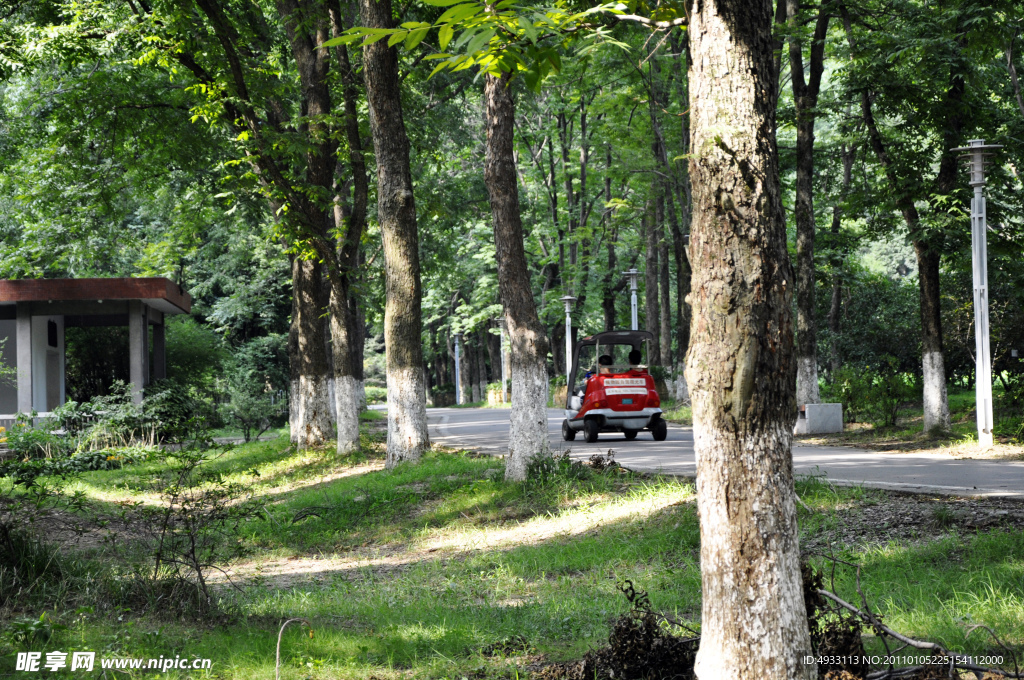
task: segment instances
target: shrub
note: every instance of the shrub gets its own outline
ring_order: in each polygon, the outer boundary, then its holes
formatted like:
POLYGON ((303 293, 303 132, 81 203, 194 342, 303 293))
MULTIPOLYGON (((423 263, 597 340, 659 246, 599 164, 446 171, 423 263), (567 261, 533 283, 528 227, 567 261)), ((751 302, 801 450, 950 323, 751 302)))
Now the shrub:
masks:
POLYGON ((194 445, 165 456, 173 475, 173 482, 160 491, 163 501, 162 507, 137 507, 141 528, 148 533, 154 559, 152 574, 154 581, 167 580, 189 586, 196 597, 196 603, 203 612, 208 610, 212 602, 208 579, 211 570, 219 570, 219 565, 244 554, 244 546, 237 534, 238 525, 250 520, 260 512, 260 506, 254 502, 250 485, 225 480, 220 474, 209 469, 208 463, 225 453, 230 449, 211 454, 194 445))
POLYGON ((368 386, 364 386, 366 395, 367 404, 375 404, 386 403, 387 397, 387 389, 384 387, 368 386))
POLYGON ((289 380, 286 336, 272 335, 253 340, 237 349, 227 368, 227 391, 230 401, 221 408, 226 420, 241 429, 246 442, 258 437, 267 430, 284 422, 288 414, 288 396, 289 380))
POLYGON ((189 440, 194 440, 199 434, 207 429, 219 426, 221 422, 216 410, 211 402, 199 396, 192 387, 180 383, 176 380, 168 379, 153 384, 149 387, 142 405, 142 419, 151 425, 160 441, 180 443, 189 440))
POLYGON ((914 396, 914 387, 906 374, 900 370, 900 363, 897 358, 884 354, 878 370, 868 366, 860 369, 847 364, 834 373, 834 381, 823 388, 822 395, 824 400, 840 402, 844 407, 844 416, 848 423, 864 418, 882 426, 893 426, 897 424, 899 414, 905 402, 914 396))
POLYGON ((65 456, 71 449, 69 440, 54 431, 60 424, 47 418, 37 426, 33 426, 35 411, 29 416, 19 414, 13 427, 5 433, 7 446, 18 458, 25 459, 50 458, 65 456))
POLYGON ((190 317, 184 317, 173 317, 167 321, 166 335, 167 378, 180 385, 192 388, 201 396, 208 398, 215 394, 215 382, 230 355, 220 335, 211 328, 200 324, 190 317))

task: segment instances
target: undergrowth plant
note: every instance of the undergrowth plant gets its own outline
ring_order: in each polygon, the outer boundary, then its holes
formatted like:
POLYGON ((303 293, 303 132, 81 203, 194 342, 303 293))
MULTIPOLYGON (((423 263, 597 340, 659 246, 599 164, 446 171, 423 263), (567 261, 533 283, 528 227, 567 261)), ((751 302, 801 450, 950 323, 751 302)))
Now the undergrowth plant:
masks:
POLYGON ((238 531, 240 525, 255 518, 261 508, 253 498, 252 485, 227 480, 221 473, 210 469, 210 463, 231 449, 210 449, 194 445, 165 454, 165 462, 172 474, 170 483, 159 490, 162 502, 157 508, 136 504, 137 524, 148 537, 153 561, 151 574, 153 582, 171 582, 174 595, 194 602, 202 612, 208 612, 213 602, 209 579, 213 571, 223 572, 223 564, 246 553, 238 531))

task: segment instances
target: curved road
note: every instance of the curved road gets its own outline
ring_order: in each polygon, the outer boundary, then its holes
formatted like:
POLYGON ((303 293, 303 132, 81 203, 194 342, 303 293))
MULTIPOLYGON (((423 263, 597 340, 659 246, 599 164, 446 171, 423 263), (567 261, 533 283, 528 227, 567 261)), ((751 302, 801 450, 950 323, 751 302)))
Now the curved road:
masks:
MULTIPOLYGON (((928 491, 947 494, 1012 496, 1024 498, 1024 462, 987 460, 959 460, 947 454, 913 453, 902 454, 880 453, 851 448, 796 445, 793 450, 795 472, 799 475, 823 474, 837 484, 862 484, 866 486, 911 491, 928 491)), ((614 451, 616 461, 629 468, 692 477, 695 473, 692 429, 670 424, 668 438, 663 442, 654 442, 649 432, 641 432, 635 441, 628 441, 619 433, 602 433, 597 443, 587 444, 580 433, 574 442, 562 442, 560 430, 563 414, 561 410, 548 408, 548 422, 552 448, 557 451, 566 450, 574 457, 586 459, 595 453, 614 451)), ((509 423, 508 409, 462 408, 429 408, 427 412, 432 442, 470 448, 494 454, 503 454, 507 451, 509 423)))

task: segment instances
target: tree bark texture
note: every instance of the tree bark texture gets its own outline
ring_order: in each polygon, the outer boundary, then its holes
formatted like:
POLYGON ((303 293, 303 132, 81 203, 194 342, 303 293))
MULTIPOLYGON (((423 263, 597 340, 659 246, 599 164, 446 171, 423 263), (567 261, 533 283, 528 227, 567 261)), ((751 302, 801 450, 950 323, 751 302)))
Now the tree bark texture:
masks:
MULTIPOLYGON (((359 412, 365 405, 365 388, 363 384, 363 312, 353 288, 361 263, 361 242, 366 226, 369 185, 357 112, 357 77, 349 59, 348 46, 338 45, 332 49, 342 83, 343 117, 353 189, 350 207, 346 210, 344 196, 336 198, 334 210, 335 225, 340 229, 335 259, 331 264, 331 329, 334 352, 335 403, 337 415, 337 451, 343 453, 357 449, 359 445, 359 412)), ((329 8, 332 38, 338 36, 345 30, 339 6, 333 3, 329 8)))
MULTIPOLYGON (((383 40, 363 47, 363 67, 377 167, 378 219, 381 229, 385 262, 385 334, 388 394, 388 433, 386 465, 390 468, 404 461, 416 461, 429 446, 423 384, 421 334, 421 286, 417 226, 409 159, 409 142, 405 128, 400 96, 397 52, 383 40)), ((359 0, 363 26, 373 28, 393 28, 392 0, 359 0)))
POLYGON ((695 670, 701 680, 740 678, 810 680, 817 677, 815 665, 802 663, 811 650, 801 582, 791 448, 796 411, 791 301, 793 282, 781 206, 775 133, 776 76, 773 61, 771 0, 704 0, 693 5, 689 28, 692 59, 690 71, 691 155, 694 208, 691 242, 693 316, 687 365, 694 420, 698 505, 701 534, 702 632, 695 670))
POLYGON ((842 294, 844 278, 843 268, 846 256, 846 247, 839 251, 839 237, 841 232, 842 210, 842 203, 848 195, 852 181, 852 172, 854 157, 854 149, 843 144, 842 151, 843 175, 839 202, 833 207, 831 229, 834 246, 831 265, 833 272, 832 289, 828 319, 830 334, 832 339, 830 347, 830 370, 833 380, 842 365, 842 357, 839 340, 842 324, 842 294))
POLYGON ((656 225, 657 217, 649 209, 644 212, 642 219, 642 224, 645 241, 644 303, 646 329, 654 335, 654 339, 649 350, 648 362, 652 365, 662 365, 661 354, 660 336, 659 283, 658 275, 659 271, 659 251, 656 225))
POLYGON ((325 338, 321 321, 327 302, 323 297, 322 268, 318 262, 296 258, 293 261, 293 279, 295 342, 295 349, 298 368, 295 388, 297 393, 295 410, 296 418, 295 443, 302 449, 326 444, 332 433, 332 405, 330 401, 328 384, 329 370, 325 349, 325 338))
POLYGON ((659 323, 661 364, 667 369, 671 369, 673 362, 672 348, 671 299, 671 289, 669 255, 669 248, 662 224, 657 231, 659 263, 659 307, 660 319, 659 323))
POLYGON ((549 348, 534 300, 525 254, 514 153, 514 102, 508 86, 512 74, 504 74, 500 77, 486 75, 485 82, 486 152, 485 176, 492 212, 499 281, 499 296, 504 308, 511 348, 511 422, 505 476, 507 480, 520 481, 526 479, 528 461, 535 456, 548 454, 549 445, 546 408, 548 397, 548 379, 545 363, 549 348))
POLYGON ((816 326, 814 245, 816 228, 813 204, 814 148, 817 104, 824 64, 824 47, 830 13, 823 4, 819 11, 811 44, 808 78, 804 73, 803 44, 799 37, 798 0, 786 0, 787 19, 792 32, 789 42, 791 77, 797 120, 796 163, 796 193, 794 211, 796 227, 797 263, 796 280, 797 314, 796 330, 797 350, 797 404, 814 404, 820 402, 817 369, 817 330, 816 326))

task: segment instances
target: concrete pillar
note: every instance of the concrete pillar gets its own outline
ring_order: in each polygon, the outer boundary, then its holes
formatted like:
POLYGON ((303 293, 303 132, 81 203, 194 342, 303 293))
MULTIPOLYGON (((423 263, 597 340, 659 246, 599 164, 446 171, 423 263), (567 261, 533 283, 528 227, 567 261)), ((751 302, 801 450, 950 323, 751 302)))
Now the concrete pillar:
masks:
POLYGON ((166 356, 165 333, 165 326, 162 322, 153 326, 153 380, 162 380, 166 378, 166 356))
POLYGON ((129 317, 129 350, 130 380, 132 384, 133 401, 137 404, 141 404, 143 397, 143 388, 145 387, 148 370, 148 336, 144 311, 144 304, 139 300, 131 300, 128 305, 129 317))
POLYGON ((29 414, 33 410, 32 369, 32 327, 30 302, 18 302, 16 306, 17 380, 17 407, 19 412, 29 414))

